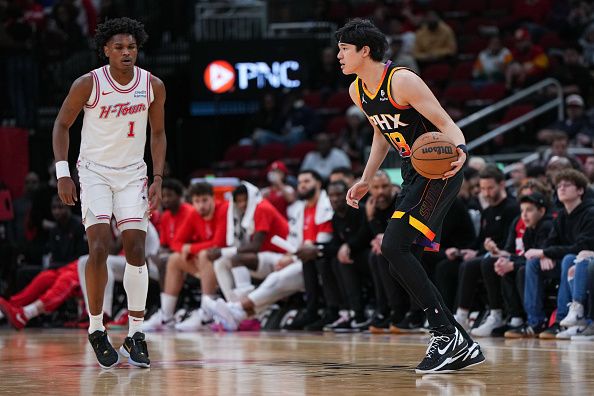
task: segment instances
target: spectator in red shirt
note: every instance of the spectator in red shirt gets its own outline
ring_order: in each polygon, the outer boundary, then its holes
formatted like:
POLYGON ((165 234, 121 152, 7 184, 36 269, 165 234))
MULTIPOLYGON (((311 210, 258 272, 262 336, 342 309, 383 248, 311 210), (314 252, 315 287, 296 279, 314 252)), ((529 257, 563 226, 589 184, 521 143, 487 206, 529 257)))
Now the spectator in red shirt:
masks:
MULTIPOLYGON (((224 255, 221 249, 213 249, 211 257, 219 256, 214 262, 214 267, 218 283, 227 301, 236 301, 254 289, 249 278, 263 279, 273 272, 276 264, 280 261, 285 251, 271 243, 272 238, 276 235, 286 240, 289 232, 288 221, 276 209, 270 202, 264 199, 257 188, 244 181, 233 193, 233 207, 234 215, 233 224, 227 223, 227 229, 240 227, 240 234, 244 234, 244 238, 227 239, 227 244, 234 247, 228 248, 224 255)), ((229 215, 228 222, 232 221, 229 215)))
MULTIPOLYGON (((164 290, 161 294, 161 309, 152 317, 144 323, 144 330, 149 331, 158 330, 175 327, 174 313, 180 291, 183 285, 185 272, 200 278, 203 295, 214 295, 217 287, 216 278, 211 263, 207 259, 206 253, 209 248, 225 246, 226 221, 228 202, 215 202, 213 188, 209 183, 198 183, 191 186, 189 191, 194 209, 176 231, 169 247, 175 252, 169 258, 167 265, 164 290)), ((200 318, 202 323, 209 320, 203 316, 203 311, 199 310, 192 315, 200 318)))
POLYGON ((534 83, 543 77, 545 72, 549 66, 549 60, 543 48, 537 45, 533 44, 531 35, 527 29, 523 28, 518 28, 514 34, 515 40, 515 46, 512 50, 512 61, 506 70, 506 85, 507 89, 519 88, 534 83))
POLYGON ((319 292, 317 277, 320 270, 327 300, 336 302, 338 293, 335 279, 329 275, 330 266, 318 261, 323 258, 324 251, 323 245, 328 243, 332 237, 332 229, 331 220, 334 213, 327 195, 322 188, 322 178, 316 171, 304 170, 298 176, 298 193, 300 199, 288 207, 289 233, 286 244, 292 247, 287 252, 275 265, 275 272, 271 273, 258 288, 234 302, 215 301, 209 298, 204 299, 204 307, 212 313, 225 330, 232 331, 237 330, 241 322, 267 306, 304 288, 304 279, 315 280, 317 284, 308 295, 308 309, 293 321, 289 329, 322 329, 324 323, 330 323, 338 319, 337 309, 332 316, 327 313, 320 319, 317 312, 319 292))
POLYGON ((183 201, 183 185, 178 180, 172 179, 165 179, 162 184, 162 204, 164 212, 161 215, 158 229, 160 238, 160 244, 158 266, 160 277, 160 285, 162 290, 164 287, 164 279, 166 264, 169 257, 172 252, 171 246, 176 231, 187 219, 195 210, 191 205, 183 201))
POLYGON ((285 164, 281 161, 275 161, 270 164, 267 170, 267 178, 270 184, 269 186, 262 189, 262 195, 277 209, 280 214, 286 218, 287 214, 286 213, 287 207, 296 200, 296 194, 294 188, 286 181, 289 172, 285 164))

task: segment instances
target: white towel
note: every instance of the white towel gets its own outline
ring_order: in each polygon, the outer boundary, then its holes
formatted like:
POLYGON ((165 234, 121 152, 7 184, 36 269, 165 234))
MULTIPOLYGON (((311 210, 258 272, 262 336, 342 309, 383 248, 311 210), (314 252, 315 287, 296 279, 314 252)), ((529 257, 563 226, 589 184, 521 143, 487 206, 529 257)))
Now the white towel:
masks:
MULTIPOLYGON (((303 242, 303 225, 304 219, 305 201, 299 200, 294 203, 287 208, 287 212, 289 224, 289 232, 288 241, 294 246, 300 246, 303 242)), ((330 201, 325 191, 323 189, 316 204, 316 208, 314 221, 317 226, 331 220, 334 213, 330 203, 330 201)), ((327 242, 319 240, 315 242, 327 242)))
MULTIPOLYGON (((248 193, 246 210, 243 216, 240 224, 246 235, 251 236, 253 233, 255 228, 254 219, 254 215, 256 207, 263 199, 262 195, 257 187, 246 181, 242 181, 241 183, 246 186, 247 192, 248 193)), ((233 200, 230 200, 227 215, 227 227, 226 238, 227 246, 232 246, 242 241, 235 241, 235 234, 234 205, 233 200)))

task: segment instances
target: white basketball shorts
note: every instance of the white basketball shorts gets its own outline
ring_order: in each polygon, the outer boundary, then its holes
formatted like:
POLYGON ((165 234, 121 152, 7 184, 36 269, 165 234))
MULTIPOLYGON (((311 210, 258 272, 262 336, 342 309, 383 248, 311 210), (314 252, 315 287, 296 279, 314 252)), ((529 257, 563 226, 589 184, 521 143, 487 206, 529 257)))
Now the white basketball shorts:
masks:
POLYGON ((113 213, 119 230, 134 229, 146 231, 148 226, 148 208, 149 210, 147 168, 144 161, 121 168, 115 168, 102 165, 80 158, 77 163, 80 185, 80 192, 83 223, 86 229, 94 224, 103 223, 109 224, 113 213))

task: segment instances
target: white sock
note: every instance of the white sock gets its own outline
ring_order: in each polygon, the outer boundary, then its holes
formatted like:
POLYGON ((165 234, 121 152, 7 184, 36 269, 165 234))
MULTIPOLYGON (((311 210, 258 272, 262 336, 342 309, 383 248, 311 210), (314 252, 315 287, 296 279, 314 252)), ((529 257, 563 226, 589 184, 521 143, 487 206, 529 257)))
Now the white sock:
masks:
POLYGON ((467 319, 469 314, 469 310, 461 308, 457 308, 456 312, 456 316, 459 317, 466 319, 467 319))
POLYGON ((501 320, 502 318, 502 310, 500 309, 494 309, 490 310, 490 316, 492 316, 501 320))
POLYGON ((143 333, 142 329, 142 325, 144 321, 144 317, 140 318, 134 317, 129 315, 129 328, 128 337, 132 337, 136 332, 140 332, 143 333))
POLYGON ((23 307, 25 317, 29 320, 39 315, 40 313, 38 308, 36 304, 34 303, 33 303, 23 307))
POLYGON ((513 327, 517 327, 521 326, 524 322, 522 318, 520 317, 512 317, 510 322, 510 326, 513 327))
POLYGON ((165 293, 161 293, 161 303, 162 321, 166 321, 170 320, 173 316, 175 312, 175 308, 177 304, 178 297, 170 295, 165 293))
POLYGON ((0 320, 4 318, 5 317, 3 313, 0 311, 0 320))
POLYGON ((144 311, 145 309, 148 290, 148 281, 149 283, 148 270, 146 264, 142 266, 134 266, 126 263, 123 280, 124 289, 125 289, 127 297, 129 311, 144 311))
POLYGON ((88 331, 89 334, 95 333, 93 332, 97 331, 105 331, 105 328, 103 324, 103 312, 102 312, 98 315, 93 315, 89 313, 89 317, 90 323, 88 331))

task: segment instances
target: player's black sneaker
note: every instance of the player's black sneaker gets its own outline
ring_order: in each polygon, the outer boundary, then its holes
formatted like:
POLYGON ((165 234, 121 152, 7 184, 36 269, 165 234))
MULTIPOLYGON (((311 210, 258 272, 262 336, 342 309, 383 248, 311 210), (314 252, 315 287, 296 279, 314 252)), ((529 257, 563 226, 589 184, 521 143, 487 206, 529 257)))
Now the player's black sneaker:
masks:
POLYGON ((105 369, 111 368, 117 365, 119 361, 119 356, 117 352, 113 347, 110 342, 107 336, 107 332, 98 330, 88 335, 88 339, 92 346, 95 353, 100 366, 105 369))
POLYGON ((145 335, 141 332, 137 332, 131 337, 126 337, 124 343, 120 349, 120 353, 128 358, 128 362, 133 365, 139 367, 146 368, 150 368, 150 361, 147 346, 145 339, 145 335))
POLYGON ((445 365, 440 372, 447 372, 456 371, 483 363, 485 359, 479 344, 473 341, 472 345, 467 345, 464 349, 451 359, 451 362, 445 365))
POLYGON ((434 330, 431 331, 431 339, 424 359, 416 368, 416 373, 422 374, 444 372, 444 366, 452 362, 454 357, 458 356, 458 354, 466 348, 468 343, 462 336, 460 332, 454 327, 454 333, 450 334, 444 334, 434 330))

